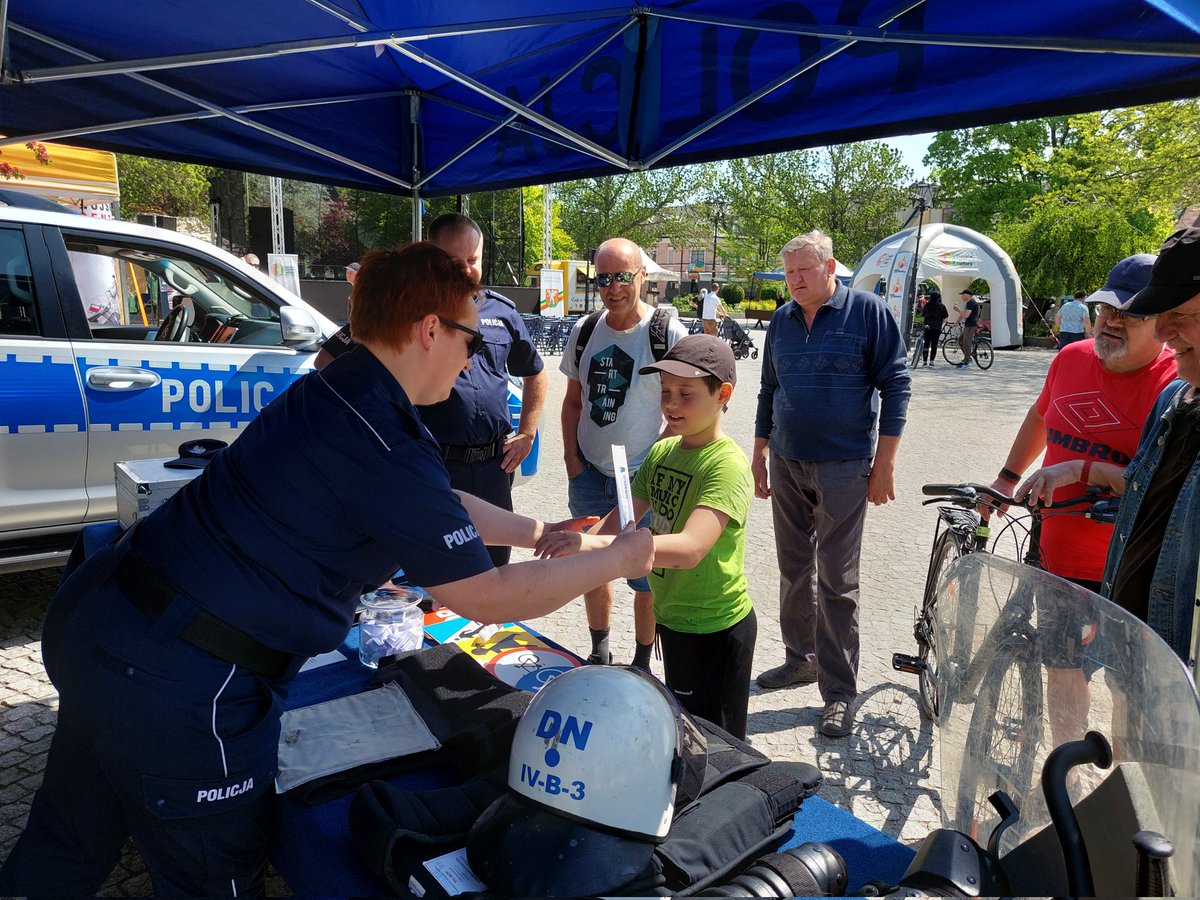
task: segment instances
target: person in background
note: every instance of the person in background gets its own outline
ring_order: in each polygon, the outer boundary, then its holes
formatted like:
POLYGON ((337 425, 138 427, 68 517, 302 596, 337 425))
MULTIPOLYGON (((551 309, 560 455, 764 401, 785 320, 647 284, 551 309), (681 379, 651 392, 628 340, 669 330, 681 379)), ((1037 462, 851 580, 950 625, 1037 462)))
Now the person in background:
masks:
POLYGON ((719 334, 719 323, 718 318, 724 318, 728 312, 719 298, 720 283, 713 281, 704 295, 701 304, 701 316, 703 333, 714 336, 719 334))
POLYGON ((360 268, 360 263, 356 261, 357 262, 352 262, 346 266, 344 271, 345 279, 352 287, 353 286, 358 272, 360 268))
MULTIPOLYGON (((1109 462, 1123 468, 1132 459, 1146 418, 1162 390, 1177 375, 1174 354, 1156 337, 1154 320, 1129 313, 1132 297, 1149 283, 1155 256, 1140 253, 1115 263, 1103 288, 1087 298, 1097 311, 1094 340, 1064 347, 1052 360, 1041 393, 1028 411, 992 488, 1011 495, 1024 472, 1044 453, 1046 466, 1067 461, 1109 462)), ((1098 593, 1114 526, 1079 516, 1061 515, 1044 518, 1040 549, 1043 566, 1052 573, 1098 593)), ((1061 629, 1080 638, 1069 646, 1045 648, 1048 689, 1056 700, 1048 706, 1054 714, 1087 709, 1089 673, 1082 668, 1083 642, 1093 633, 1086 621, 1061 629)), ((1086 723, 1051 715, 1054 744, 1082 738, 1086 723)), ((1083 494, 1087 486, 1081 482, 1072 493, 1083 494)))
POLYGON ((924 355, 922 363, 927 366, 935 365, 939 341, 944 323, 949 316, 949 312, 942 301, 940 291, 931 291, 923 308, 924 328, 924 355))
POLYGON ((241 258, 245 263, 256 269, 263 270, 258 256, 252 252, 248 252, 241 258))
MULTIPOLYGON (((532 449, 546 394, 548 380, 542 361, 512 300, 486 287, 477 294, 480 332, 486 337, 481 351, 460 375, 446 401, 419 409, 422 421, 437 440, 453 486, 511 511, 514 473, 532 449), (514 433, 508 406, 508 375, 522 378, 522 409, 518 427, 514 433)), ((477 223, 465 216, 450 212, 434 219, 428 227, 429 240, 466 266, 476 281, 482 276, 483 235, 477 223)), ((319 369, 354 345, 349 325, 327 340, 314 364, 319 369)), ((505 565, 510 558, 510 546, 493 546, 488 549, 495 566, 505 565)), ((351 263, 347 268, 347 279, 353 282, 351 263)))
POLYGON ((792 300, 773 314, 764 351, 752 463, 756 497, 771 500, 780 579, 780 624, 785 652, 785 662, 758 675, 758 685, 770 689, 817 682, 824 705, 819 731, 828 737, 848 735, 853 721, 850 704, 856 696, 859 655, 859 568, 867 502, 882 505, 895 498, 894 466, 911 391, 905 348, 896 319, 878 295, 846 287, 837 281, 831 238, 816 230, 789 241, 782 250, 786 282, 792 300))
POLYGON ((0 895, 70 897, 95 895, 132 836, 158 896, 257 896, 264 892, 267 856, 277 812, 274 786, 282 707, 289 685, 307 658, 338 648, 351 627, 359 598, 400 568, 448 608, 468 618, 491 623, 544 615, 601 582, 647 574, 653 553, 652 535, 631 528, 602 550, 565 559, 533 560, 495 569, 484 544, 534 546, 548 529, 573 525, 524 518, 452 489, 438 448, 414 408, 443 401, 484 342, 475 305, 476 279, 439 247, 420 242, 400 250, 367 254, 355 286, 351 315, 357 345, 324 369, 301 377, 257 415, 230 446, 217 452, 202 473, 114 543, 96 552, 66 578, 48 608, 41 649, 48 674, 59 693, 59 713, 46 768, 25 828, 0 871, 0 895))
MULTIPOLYGON (((575 324, 564 349, 560 369, 568 379, 561 415, 564 460, 568 479, 568 501, 572 516, 604 516, 616 503, 616 485, 611 446, 624 445, 631 477, 635 474, 647 452, 665 431, 660 402, 661 381, 657 373, 640 374, 654 360, 651 344, 653 310, 640 297, 645 274, 640 247, 630 240, 615 237, 602 243, 595 254, 596 281, 604 308, 581 352, 577 350, 587 317, 575 324)), ((606 665, 613 659, 609 644, 612 600, 611 585, 605 584, 591 590, 583 597, 593 646, 587 662, 606 665)), ((645 578, 630 581, 634 595, 635 649, 633 664, 648 671, 655 634, 655 622, 649 584, 645 578)), ((664 338, 668 349, 688 333, 677 317, 669 317, 664 338)))
POLYGON ((1093 328, 1088 308, 1084 301, 1087 296, 1085 291, 1077 291, 1072 299, 1062 304, 1056 313, 1054 321, 1058 339, 1058 349, 1092 336, 1093 328))
POLYGON ((961 324, 960 346, 964 355, 963 361, 956 366, 961 370, 971 365, 974 337, 979 325, 980 311, 980 304, 976 301, 972 290, 966 288, 959 294, 963 306, 954 308, 960 312, 955 324, 961 324))

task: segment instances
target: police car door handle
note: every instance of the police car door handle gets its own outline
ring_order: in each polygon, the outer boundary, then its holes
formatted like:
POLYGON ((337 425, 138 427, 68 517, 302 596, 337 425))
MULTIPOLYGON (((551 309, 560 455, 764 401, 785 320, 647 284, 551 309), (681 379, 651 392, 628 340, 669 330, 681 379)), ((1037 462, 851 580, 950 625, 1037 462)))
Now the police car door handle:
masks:
POLYGON ((134 367, 98 367, 87 371, 87 382, 90 387, 106 391, 143 390, 161 384, 161 378, 157 373, 134 367))

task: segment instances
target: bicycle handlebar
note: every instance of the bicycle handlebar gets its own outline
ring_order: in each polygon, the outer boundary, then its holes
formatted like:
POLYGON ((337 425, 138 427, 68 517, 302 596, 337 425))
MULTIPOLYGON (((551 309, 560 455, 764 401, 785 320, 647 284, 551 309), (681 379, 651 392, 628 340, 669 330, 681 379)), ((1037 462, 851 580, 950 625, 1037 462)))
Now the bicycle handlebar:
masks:
POLYGON ((989 486, 973 483, 953 484, 925 484, 922 488, 922 494, 966 508, 972 508, 980 502, 980 495, 987 497, 1002 505, 1022 507, 1032 512, 1039 512, 1064 509, 1086 505, 1091 506, 1113 499, 1106 494, 1103 489, 1095 486, 1088 488, 1087 493, 1057 501, 1045 506, 1030 503, 1028 499, 1021 501, 996 491, 989 486))

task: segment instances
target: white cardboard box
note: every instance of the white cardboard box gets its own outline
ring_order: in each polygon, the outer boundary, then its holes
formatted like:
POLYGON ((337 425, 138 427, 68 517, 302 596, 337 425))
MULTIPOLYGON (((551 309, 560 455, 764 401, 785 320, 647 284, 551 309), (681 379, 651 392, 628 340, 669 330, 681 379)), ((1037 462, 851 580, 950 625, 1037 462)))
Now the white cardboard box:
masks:
POLYGON ((118 520, 123 527, 127 527, 137 520, 144 518, 203 470, 194 468, 167 468, 164 464, 174 458, 161 458, 118 462, 114 463, 118 520))

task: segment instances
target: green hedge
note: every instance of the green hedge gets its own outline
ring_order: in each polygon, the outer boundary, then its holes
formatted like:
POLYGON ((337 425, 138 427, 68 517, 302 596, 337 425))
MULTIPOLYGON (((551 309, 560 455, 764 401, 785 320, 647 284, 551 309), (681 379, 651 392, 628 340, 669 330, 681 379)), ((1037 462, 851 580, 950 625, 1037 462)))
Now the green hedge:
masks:
POLYGON ((745 302, 745 291, 741 284, 727 284, 720 290, 719 295, 725 306, 731 310, 735 307, 739 307, 745 302))

